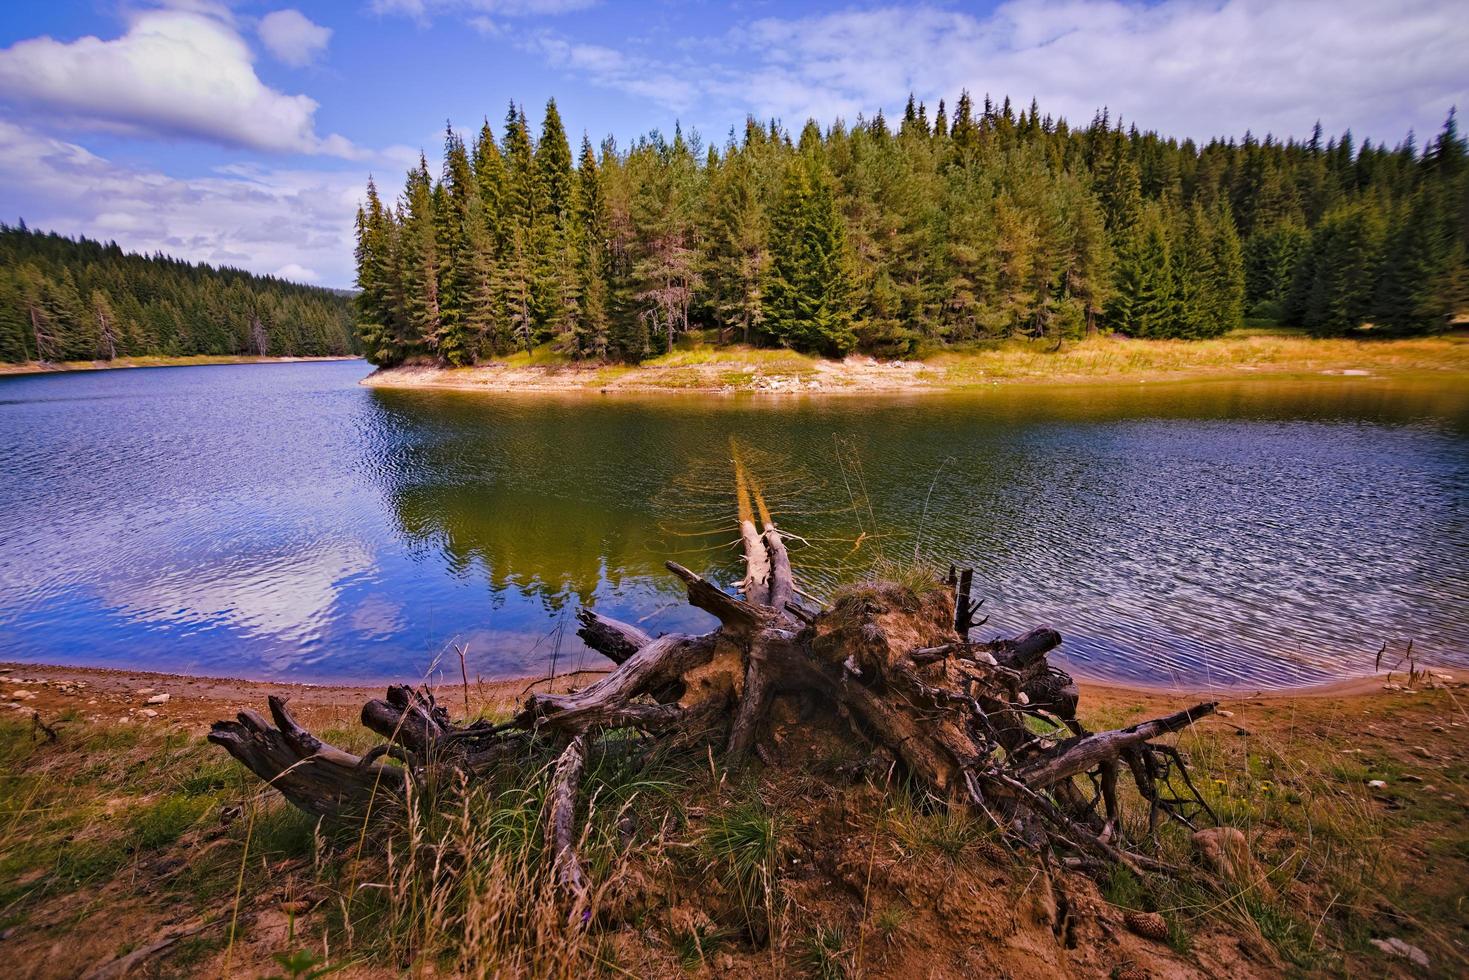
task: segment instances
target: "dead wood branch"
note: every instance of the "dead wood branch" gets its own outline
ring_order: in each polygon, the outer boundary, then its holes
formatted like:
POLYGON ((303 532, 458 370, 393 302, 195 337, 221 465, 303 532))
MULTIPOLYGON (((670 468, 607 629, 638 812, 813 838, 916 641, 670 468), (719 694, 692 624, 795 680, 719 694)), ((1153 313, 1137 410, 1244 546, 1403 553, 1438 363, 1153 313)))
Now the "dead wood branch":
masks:
POLYGON ((529 694, 508 722, 454 721, 428 689, 396 685, 363 707, 362 722, 386 741, 360 758, 324 743, 298 724, 278 697, 269 699, 274 726, 250 711, 216 724, 210 738, 303 809, 320 816, 388 812, 410 785, 422 786, 447 769, 467 783, 528 759, 552 766, 544 830, 556 886, 580 903, 590 887, 575 848, 577 802, 588 753, 616 743, 639 751, 723 748, 731 765, 754 755, 775 759, 766 749, 772 703, 789 696, 852 728, 923 787, 955 806, 978 806, 1026 843, 1060 850, 1083 868, 1119 862, 1142 871, 1166 867, 1120 844, 1127 836, 1117 776, 1125 764, 1149 809, 1149 827, 1165 816, 1187 823, 1208 812, 1177 748, 1154 743, 1214 711, 1212 701, 1117 731, 1090 733, 1075 719, 1079 693, 1070 675, 1047 659, 1062 637, 1044 626, 1012 638, 973 642, 967 634, 980 624, 972 570, 955 571, 926 590, 880 582, 844 589, 822 610, 799 609, 786 534, 777 527, 757 481, 732 446, 735 502, 746 569, 737 596, 674 561, 666 566, 686 587, 689 603, 718 619, 717 629, 702 635, 670 634, 659 637, 591 610, 580 610, 578 636, 618 666, 578 691, 529 694), (631 728, 643 734, 636 742, 602 742, 604 733, 631 728), (1028 715, 1049 722, 1045 734, 1031 730, 1028 715))

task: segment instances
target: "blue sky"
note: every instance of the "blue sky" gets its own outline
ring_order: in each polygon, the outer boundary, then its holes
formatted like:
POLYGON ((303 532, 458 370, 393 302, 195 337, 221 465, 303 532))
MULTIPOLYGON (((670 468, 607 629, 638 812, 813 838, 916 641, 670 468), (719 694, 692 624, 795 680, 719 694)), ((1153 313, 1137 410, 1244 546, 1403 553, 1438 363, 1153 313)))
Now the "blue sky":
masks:
POLYGON ((326 285, 351 286, 351 217, 369 172, 394 192, 421 147, 436 157, 445 120, 470 129, 487 115, 498 131, 508 100, 523 101, 537 126, 546 99, 555 96, 570 132, 628 139, 678 121, 715 141, 750 113, 798 128, 805 119, 900 111, 910 90, 932 104, 963 89, 1005 95, 1083 123, 1102 104, 1143 126, 1176 136, 1303 135, 1318 118, 1329 130, 1396 143, 1412 127, 1422 139, 1437 130, 1449 106, 1469 104, 1469 23, 1458 0, 1275 2, 1264 0, 1017 0, 996 4, 850 4, 572 0, 344 0, 332 3, 199 0, 74 0, 48 3, 12 2, 0 9, 0 217, 37 226, 326 285))

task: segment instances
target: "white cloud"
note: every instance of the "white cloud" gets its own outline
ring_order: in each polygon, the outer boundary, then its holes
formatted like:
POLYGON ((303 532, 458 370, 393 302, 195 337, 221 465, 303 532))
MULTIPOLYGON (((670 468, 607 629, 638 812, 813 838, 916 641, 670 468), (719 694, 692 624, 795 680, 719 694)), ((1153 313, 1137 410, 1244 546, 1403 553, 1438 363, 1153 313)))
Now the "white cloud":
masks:
POLYGON ((539 54, 553 67, 561 68, 594 78, 600 84, 680 110, 691 107, 700 94, 700 88, 686 71, 674 69, 649 59, 634 57, 604 46, 571 42, 546 32, 532 35, 519 43, 522 48, 539 54))
POLYGON ((289 262, 275 271, 274 275, 278 278, 298 282, 315 283, 320 277, 318 273, 295 262, 289 262))
POLYGON ((332 35, 331 29, 314 23, 294 8, 270 12, 260 20, 257 30, 263 44, 280 61, 294 67, 303 67, 315 61, 325 50, 332 35))
POLYGON ((1265 0, 1014 0, 982 15, 938 7, 885 6, 793 18, 768 17, 743 25, 725 38, 700 44, 698 56, 625 53, 543 36, 533 41, 554 64, 607 87, 647 98, 678 112, 696 104, 702 116, 724 125, 750 112, 798 127, 808 116, 822 120, 900 110, 910 90, 931 106, 967 87, 977 101, 987 93, 1025 105, 1035 96, 1044 111, 1083 125, 1104 105, 1141 126, 1181 137, 1306 134, 1317 119, 1332 133, 1351 127, 1356 136, 1396 142, 1412 127, 1422 136, 1437 129, 1450 105, 1469 106, 1469 21, 1458 4, 1441 0, 1299 0, 1287 4, 1265 0))
POLYGON ((586 9, 595 5, 599 0, 371 0, 370 8, 374 13, 403 15, 427 22, 433 15, 447 13, 486 13, 512 17, 555 15, 586 9))
POLYGON ((67 43, 46 36, 20 41, 0 52, 0 100, 47 111, 63 123, 137 135, 186 137, 259 150, 356 157, 361 153, 340 135, 317 136, 313 120, 318 104, 306 95, 288 95, 266 86, 255 73, 251 51, 229 19, 193 9, 151 9, 132 15, 124 36, 108 41, 90 35, 67 43))
POLYGON ((116 240, 126 249, 147 252, 158 250, 193 261, 232 265, 263 273, 346 288, 353 282, 352 255, 353 218, 367 178, 358 168, 335 170, 272 169, 243 165, 221 168, 203 177, 181 178, 113 163, 73 143, 36 133, 0 119, 0 210, 11 222, 20 216, 35 227, 116 240))

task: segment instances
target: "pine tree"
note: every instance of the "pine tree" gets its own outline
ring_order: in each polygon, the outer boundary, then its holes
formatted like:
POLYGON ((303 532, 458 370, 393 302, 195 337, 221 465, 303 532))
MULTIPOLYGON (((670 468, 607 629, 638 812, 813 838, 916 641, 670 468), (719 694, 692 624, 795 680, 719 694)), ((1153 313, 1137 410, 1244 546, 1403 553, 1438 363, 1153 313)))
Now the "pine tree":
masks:
POLYGON ((434 216, 439 292, 439 323, 437 331, 428 339, 430 347, 447 363, 458 366, 472 362, 478 347, 475 327, 471 322, 475 278, 472 258, 475 251, 477 184, 464 142, 451 128, 446 134, 443 176, 434 193, 434 216))
POLYGON ((439 240, 435 218, 435 189, 428 171, 426 159, 421 156, 419 167, 409 172, 400 213, 402 260, 401 270, 405 324, 413 348, 432 350, 436 348, 441 329, 439 286, 439 240))
POLYGON ((580 285, 576 279, 578 249, 572 217, 574 187, 571 154, 566 134, 553 98, 547 102, 541 136, 534 150, 534 178, 536 205, 531 237, 532 247, 535 341, 539 343, 554 339, 564 346, 575 347, 574 335, 579 313, 580 285))
POLYGON ((92 290, 90 299, 92 334, 95 339, 95 356, 100 359, 110 361, 119 356, 119 330, 116 316, 110 300, 104 291, 100 288, 92 290))
POLYGON ((832 182, 816 158, 801 154, 788 165, 785 183, 773 219, 771 273, 766 292, 766 330, 780 345, 803 351, 840 356, 855 347, 844 224, 836 206, 832 182))
POLYGON ((589 356, 604 360, 608 355, 611 343, 610 326, 610 291, 608 281, 606 210, 595 153, 589 138, 584 134, 577 172, 577 241, 581 244, 578 256, 578 278, 582 286, 581 311, 575 348, 578 356, 589 356))
POLYGON ((1208 282, 1210 314, 1207 323, 1207 336, 1218 336, 1242 326, 1245 290, 1244 266, 1241 245, 1230 208, 1226 200, 1221 199, 1213 216, 1209 243, 1210 265, 1208 282))
POLYGON ((1176 308, 1168 235, 1159 208, 1155 205, 1143 209, 1136 233, 1118 254, 1119 273, 1117 297, 1110 312, 1114 327, 1136 337, 1167 336, 1174 327, 1176 308))
POLYGON ((495 290, 499 298, 496 305, 500 313, 499 331, 521 349, 530 350, 537 341, 535 278, 536 262, 534 231, 540 208, 540 201, 534 163, 534 154, 524 113, 512 103, 507 113, 503 152, 506 174, 501 218, 502 244, 500 260, 497 265, 495 290))
POLYGON ((746 153, 734 151, 711 176, 710 234, 704 279, 711 290, 715 314, 719 322, 748 344, 761 329, 764 320, 763 287, 769 259, 769 235, 752 165, 746 153))

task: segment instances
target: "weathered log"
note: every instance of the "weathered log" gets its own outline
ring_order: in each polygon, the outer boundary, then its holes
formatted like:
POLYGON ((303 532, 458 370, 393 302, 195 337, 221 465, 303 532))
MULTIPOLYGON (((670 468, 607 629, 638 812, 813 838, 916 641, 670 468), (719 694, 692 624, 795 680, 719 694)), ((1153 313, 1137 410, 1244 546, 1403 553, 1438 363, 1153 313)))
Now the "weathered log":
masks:
POLYGON ((548 794, 548 815, 545 822, 545 845, 551 860, 552 880, 577 906, 584 901, 588 890, 587 879, 576 850, 575 816, 578 791, 586 759, 585 737, 579 735, 570 741, 558 759, 548 794))
POLYGON ((272 694, 267 700, 277 727, 273 727, 254 711, 240 711, 237 719, 215 722, 207 740, 226 749, 229 754, 283 794, 295 806, 315 816, 352 817, 367 814, 376 803, 382 810, 400 799, 406 787, 405 769, 373 763, 325 743, 300 726, 286 707, 284 699, 272 694))
POLYGON ((653 638, 637 627, 599 614, 590 608, 584 607, 576 613, 581 625, 577 633, 589 647, 619 665, 632 657, 638 650, 652 642, 653 638))
POLYGON ((1215 711, 1218 702, 1204 702, 1168 716, 1143 722, 1125 729, 1077 737, 1060 744, 1053 755, 1024 767, 1016 774, 1019 779, 1033 788, 1042 788, 1103 764, 1117 761, 1126 750, 1166 734, 1178 731, 1215 711))
POLYGON ((635 723, 640 727, 663 727, 678 718, 677 706, 657 705, 635 706, 634 699, 675 682, 690 671, 708 662, 714 654, 715 644, 711 636, 692 637, 684 634, 668 634, 646 645, 614 671, 582 690, 566 694, 538 693, 530 695, 514 723, 517 727, 554 729, 579 734, 598 728, 620 727, 635 723))
POLYGON ((731 765, 759 749, 773 701, 788 694, 844 719, 919 784, 954 804, 977 806, 1026 842, 1079 853, 1083 866, 1119 861, 1138 870, 1155 870, 1162 865, 1117 846, 1124 825, 1115 779, 1125 763, 1150 807, 1150 820, 1207 810, 1175 749, 1151 741, 1181 729, 1214 710, 1213 702, 1117 731, 1090 734, 1075 720, 1078 692, 1070 676, 1046 660, 1062 638, 1048 627, 979 644, 967 637, 980 603, 972 597, 972 572, 950 573, 950 589, 925 592, 880 583, 856 590, 821 611, 799 610, 787 541, 735 450, 736 512, 746 564, 741 599, 674 561, 666 567, 684 583, 690 604, 715 616, 720 626, 701 637, 674 633, 656 638, 636 627, 586 609, 578 613, 580 637, 619 666, 598 680, 570 693, 531 693, 509 722, 456 724, 428 689, 396 685, 363 707, 362 722, 387 741, 360 758, 321 742, 298 724, 278 698, 270 699, 275 727, 251 712, 217 724, 209 737, 301 808, 323 816, 385 812, 408 789, 449 768, 469 782, 520 758, 545 761, 548 745, 557 748, 544 829, 553 879, 579 903, 587 891, 586 875, 575 852, 576 799, 592 740, 613 729, 638 729, 656 747, 709 749, 722 743, 731 765), (1041 717, 1076 734, 1059 742, 1030 730, 1026 715, 1041 717), (1195 801, 1158 789, 1180 771, 1195 801), (1072 778, 1084 773, 1096 781, 1098 792, 1089 798, 1072 778))
POLYGON ((765 607, 747 602, 730 595, 677 562, 669 561, 664 565, 685 583, 690 604, 709 613, 719 619, 724 629, 734 632, 746 632, 757 627, 769 618, 769 611, 765 607))

